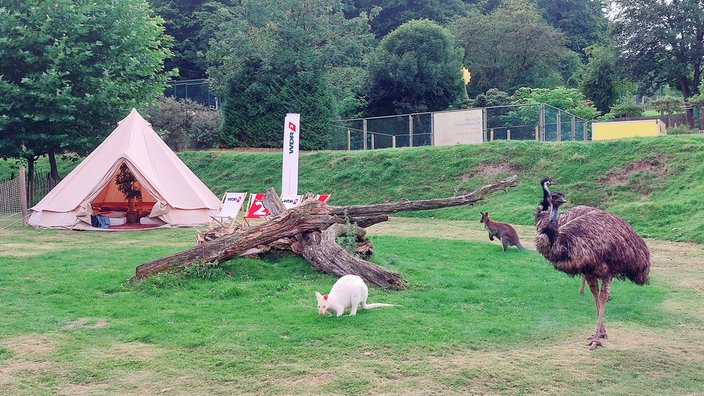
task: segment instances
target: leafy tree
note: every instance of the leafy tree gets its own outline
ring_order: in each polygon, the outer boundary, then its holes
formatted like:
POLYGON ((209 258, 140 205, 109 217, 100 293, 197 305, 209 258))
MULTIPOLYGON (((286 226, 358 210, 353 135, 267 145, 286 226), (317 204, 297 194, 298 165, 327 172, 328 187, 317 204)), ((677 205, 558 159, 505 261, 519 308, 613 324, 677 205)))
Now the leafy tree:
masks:
POLYGON ((462 76, 462 50, 454 46, 454 41, 448 30, 429 20, 417 20, 407 22, 382 39, 378 47, 370 58, 367 94, 368 98, 368 115, 381 115, 411 113, 443 110, 461 105, 466 99, 465 85, 462 76))
POLYGON ((26 159, 31 176, 35 159, 48 153, 53 179, 58 180, 55 155, 67 152, 88 153, 113 129, 117 120, 126 115, 129 109, 151 100, 163 92, 170 74, 163 72, 163 60, 171 54, 168 49, 169 41, 164 35, 161 18, 156 17, 142 0, 127 0, 116 2, 59 2, 43 0, 30 2, 0 1, 0 104, 0 129, 0 154, 5 157, 26 159))
POLYGON ((654 109, 662 113, 666 113, 666 125, 670 127, 670 118, 672 114, 677 113, 681 113, 684 107, 684 101, 681 97, 667 96, 663 96, 651 102, 654 109))
POLYGON ((566 46, 586 60, 588 54, 586 49, 593 45, 601 44, 607 35, 608 20, 604 12, 607 4, 605 0, 537 0, 537 6, 547 23, 565 34, 567 39, 566 46))
POLYGON ((329 126, 344 105, 347 110, 355 107, 354 100, 333 95, 353 95, 358 79, 331 78, 331 76, 354 76, 357 70, 363 66, 374 39, 369 31, 368 20, 365 15, 352 19, 345 19, 338 0, 315 0, 304 2, 292 0, 243 0, 235 6, 219 8, 217 16, 219 29, 208 53, 212 65, 208 70, 214 90, 227 96, 223 108, 223 125, 220 135, 223 143, 229 146, 277 147, 281 145, 282 122, 286 113, 301 113, 301 146, 306 149, 324 148, 329 140, 329 126))
POLYGON ((596 118, 599 113, 591 101, 587 100, 581 92, 577 89, 571 88, 558 87, 553 89, 537 88, 520 88, 513 96, 515 105, 516 104, 545 103, 565 111, 586 120, 592 120, 596 118))
POLYGON ((525 0, 507 0, 489 14, 481 14, 477 12, 453 20, 449 27, 464 50, 464 63, 472 74, 472 80, 469 85, 470 96, 485 92, 492 87, 503 91, 511 92, 521 86, 548 87, 565 84, 564 78, 559 73, 560 65, 572 52, 565 47, 566 39, 563 34, 547 24, 533 4, 525 0))
POLYGON ((585 96, 591 99, 594 103, 597 109, 604 114, 608 113, 611 106, 619 99, 619 93, 618 89, 621 79, 616 63, 618 57, 614 48, 601 46, 590 46, 585 51, 589 60, 582 70, 581 77, 580 87, 585 96))
POLYGON ((505 106, 510 105, 512 100, 511 96, 507 93, 499 90, 495 88, 490 88, 486 93, 477 95, 474 101, 474 106, 479 107, 505 106))
POLYGON ((163 97, 155 103, 147 107, 145 111, 152 126, 172 150, 177 151, 189 148, 195 148, 199 149, 215 147, 218 143, 219 113, 211 110, 206 106, 188 99, 179 99, 172 97, 163 97))
POLYGON ((374 16, 370 22, 373 33, 380 39, 405 23, 412 20, 428 19, 443 24, 449 21, 453 17, 466 11, 468 7, 466 3, 461 0, 426 0, 422 1, 412 0, 342 0, 346 17, 354 17, 362 13, 367 13, 374 16))
POLYGON ((624 117, 637 117, 642 116, 645 110, 643 106, 635 103, 629 102, 622 102, 618 103, 612 107, 610 112, 615 118, 624 117))
POLYGON ((178 1, 168 0, 147 0, 155 13, 165 19, 165 33, 174 38, 173 52, 174 56, 166 60, 165 65, 167 69, 175 69, 179 71, 178 79, 202 79, 207 77, 206 71, 208 66, 206 55, 209 41, 214 37, 216 29, 212 16, 220 7, 232 5, 233 1, 229 0, 182 0, 178 1))
MULTIPOLYGON (((619 10, 615 20, 616 24, 615 33, 622 50, 622 58, 631 75, 641 83, 641 92, 652 94, 661 86, 670 84, 678 88, 685 100, 698 93, 704 70, 704 1, 700 0, 674 1, 666 0, 615 0, 619 10)), ((693 124, 691 111, 687 114, 693 124)))

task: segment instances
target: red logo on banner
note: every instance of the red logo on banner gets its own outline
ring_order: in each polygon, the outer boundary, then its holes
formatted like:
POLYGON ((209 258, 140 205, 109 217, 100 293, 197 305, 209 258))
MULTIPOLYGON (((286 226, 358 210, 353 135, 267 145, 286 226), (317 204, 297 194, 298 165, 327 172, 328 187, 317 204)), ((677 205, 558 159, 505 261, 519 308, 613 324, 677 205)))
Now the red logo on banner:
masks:
POLYGON ((289 122, 288 126, 290 131, 291 129, 294 132, 296 132, 296 124, 291 122, 289 122))
POLYGON ((264 198, 264 193, 256 193, 249 196, 251 197, 248 210, 244 217, 247 218, 263 218, 269 216, 269 212, 264 206, 262 202, 263 196, 264 198))

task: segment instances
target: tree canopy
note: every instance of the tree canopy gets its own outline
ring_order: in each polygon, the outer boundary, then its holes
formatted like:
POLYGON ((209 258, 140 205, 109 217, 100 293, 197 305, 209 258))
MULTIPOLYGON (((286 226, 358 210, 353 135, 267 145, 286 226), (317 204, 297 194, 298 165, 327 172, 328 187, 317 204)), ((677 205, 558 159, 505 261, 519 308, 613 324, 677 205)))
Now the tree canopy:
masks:
POLYGON ((333 92, 347 92, 339 86, 351 83, 343 80, 331 81, 331 71, 353 70, 364 65, 366 54, 372 47, 373 37, 369 31, 367 18, 363 15, 353 19, 345 19, 338 0, 318 0, 303 2, 292 0, 245 0, 233 7, 219 9, 219 28, 208 55, 213 64, 209 71, 214 89, 226 95, 223 113, 222 141, 229 146, 262 147, 276 147, 280 145, 282 122, 286 113, 302 113, 301 146, 306 149, 324 148, 329 138, 329 125, 339 112, 341 100, 333 96, 333 92))
MULTIPOLYGON (((92 149, 111 131, 117 121, 133 107, 137 107, 161 95, 170 74, 163 71, 163 60, 170 55, 168 38, 164 36, 161 18, 154 16, 148 6, 142 0, 126 0, 118 2, 57 2, 56 1, 13 2, 12 7, 0 7, 0 91, 2 119, 0 139, 0 154, 4 157, 24 158, 29 162, 30 170, 36 157, 46 154, 53 160, 54 156, 69 151, 83 154, 92 149)), ((52 175, 58 176, 52 160, 52 175)))
POLYGON ((543 87, 551 87, 565 84, 564 78, 560 73, 560 67, 571 52, 565 47, 566 39, 564 34, 547 24, 533 4, 525 0, 504 0, 501 5, 489 14, 473 13, 465 17, 457 18, 450 24, 450 28, 464 52, 464 63, 472 74, 472 79, 468 88, 470 95, 474 96, 491 88, 511 92, 522 86, 543 87))
POLYGON ((616 17, 616 37, 621 47, 623 59, 630 73, 638 80, 642 92, 651 94, 664 85, 671 85, 679 90, 685 99, 698 93, 698 87, 701 82, 704 69, 704 0, 673 1, 665 0, 616 0, 619 11, 616 17))
POLYGON ((380 39, 405 23, 413 20, 428 19, 443 24, 447 22, 455 16, 462 14, 469 9, 468 2, 460 0, 426 0, 422 1, 384 0, 342 0, 346 16, 351 17, 357 16, 361 13, 367 13, 373 16, 370 22, 372 32, 380 39))
POLYGON ((620 84, 619 74, 617 68, 617 54, 614 47, 600 46, 590 46, 585 51, 588 57, 588 63, 583 67, 580 86, 583 93, 593 101, 595 106, 603 115, 610 111, 612 105, 618 101, 619 97, 619 92, 618 88, 620 84))
POLYGON ((462 50, 454 45, 454 41, 449 31, 438 24, 428 20, 414 20, 406 23, 382 39, 378 47, 370 58, 367 94, 369 104, 368 115, 383 115, 445 110, 451 107, 460 105, 466 98, 465 85, 462 76, 462 50))

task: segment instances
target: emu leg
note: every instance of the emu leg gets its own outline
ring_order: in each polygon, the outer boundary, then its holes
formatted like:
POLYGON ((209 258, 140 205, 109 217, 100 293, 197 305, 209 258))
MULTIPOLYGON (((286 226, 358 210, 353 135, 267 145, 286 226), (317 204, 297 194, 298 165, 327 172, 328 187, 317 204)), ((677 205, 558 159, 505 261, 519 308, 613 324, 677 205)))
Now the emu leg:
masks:
POLYGON ((613 278, 609 278, 602 281, 601 290, 599 294, 601 309, 598 313, 598 323, 597 330, 595 336, 599 336, 602 338, 608 338, 607 334, 605 329, 603 315, 604 317, 606 303, 607 303, 610 297, 610 285, 613 278))
POLYGON ((584 275, 587 283, 593 295, 595 303, 597 316, 597 327, 595 332, 592 336, 588 338, 589 342, 587 345, 593 350, 602 345, 600 341, 601 337, 600 329, 603 328, 603 305, 601 302, 598 281, 593 275, 584 275))

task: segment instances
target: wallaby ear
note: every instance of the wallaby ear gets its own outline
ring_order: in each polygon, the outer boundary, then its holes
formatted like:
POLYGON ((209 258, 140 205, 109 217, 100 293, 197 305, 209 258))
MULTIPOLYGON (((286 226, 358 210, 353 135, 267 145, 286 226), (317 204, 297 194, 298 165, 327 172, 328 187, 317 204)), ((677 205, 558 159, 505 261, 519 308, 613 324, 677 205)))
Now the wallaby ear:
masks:
POLYGON ((321 299, 322 297, 321 293, 317 291, 315 291, 315 295, 317 299, 321 299))

